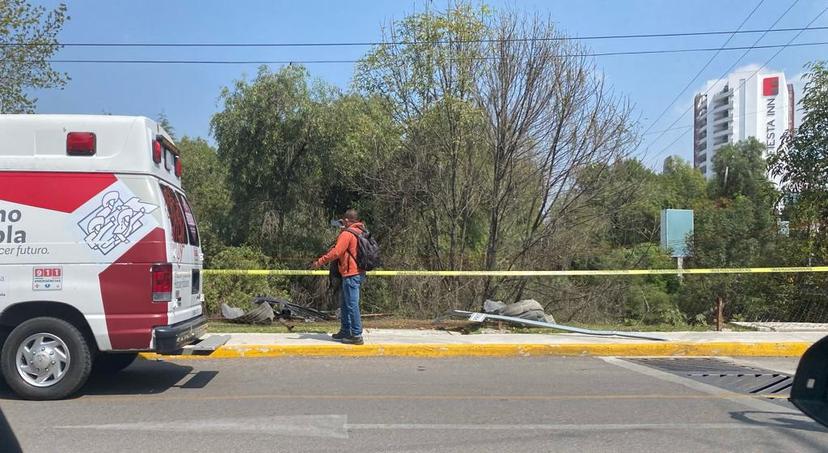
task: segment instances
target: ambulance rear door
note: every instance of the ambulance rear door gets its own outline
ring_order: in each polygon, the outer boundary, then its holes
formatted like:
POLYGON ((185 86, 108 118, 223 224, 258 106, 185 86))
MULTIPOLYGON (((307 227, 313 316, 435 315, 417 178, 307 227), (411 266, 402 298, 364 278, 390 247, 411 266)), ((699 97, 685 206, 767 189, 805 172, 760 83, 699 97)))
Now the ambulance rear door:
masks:
POLYGON ((169 304, 168 321, 170 325, 185 321, 202 314, 202 257, 198 227, 191 207, 185 195, 179 190, 163 182, 159 182, 167 214, 167 262, 162 265, 168 266, 171 273, 171 295, 169 304))

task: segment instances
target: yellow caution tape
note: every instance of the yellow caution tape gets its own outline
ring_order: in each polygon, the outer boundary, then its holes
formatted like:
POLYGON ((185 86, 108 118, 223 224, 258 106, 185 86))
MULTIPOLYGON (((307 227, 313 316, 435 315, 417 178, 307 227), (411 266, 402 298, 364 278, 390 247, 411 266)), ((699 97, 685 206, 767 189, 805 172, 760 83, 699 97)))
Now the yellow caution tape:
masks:
MULTIPOLYGON (((620 270, 583 270, 523 271, 439 271, 417 270, 376 270, 367 272, 368 276, 391 277, 403 276, 414 277, 548 277, 571 276, 613 276, 636 275, 684 275, 707 274, 756 274, 779 273, 811 273, 828 272, 828 266, 815 266, 811 267, 772 267, 750 268, 710 268, 688 269, 642 269, 620 270)), ((269 276, 329 276, 329 270, 269 270, 265 269, 249 270, 227 269, 204 269, 203 274, 208 275, 246 275, 269 276)))

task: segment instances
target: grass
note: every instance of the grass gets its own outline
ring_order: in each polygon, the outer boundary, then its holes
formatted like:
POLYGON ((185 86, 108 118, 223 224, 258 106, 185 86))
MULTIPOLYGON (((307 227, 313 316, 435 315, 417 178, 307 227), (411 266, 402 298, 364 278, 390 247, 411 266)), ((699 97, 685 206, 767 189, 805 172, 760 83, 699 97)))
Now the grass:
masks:
MULTIPOLYGON (((452 320, 437 324, 430 320, 407 319, 397 318, 369 318, 363 320, 364 328, 369 329, 430 329, 441 328, 455 330, 466 330, 470 333, 478 333, 481 326, 462 320, 452 320)), ((658 331, 664 332, 681 331, 692 331, 697 332, 713 330, 711 326, 695 325, 676 326, 667 324, 643 325, 588 324, 580 323, 566 323, 567 326, 598 330, 633 331, 647 332, 658 331)), ((209 322, 208 332, 213 333, 289 333, 290 331, 286 326, 277 322, 270 325, 247 325, 230 323, 219 320, 209 322)), ((340 322, 336 321, 313 322, 309 323, 297 321, 289 323, 294 326, 292 333, 332 333, 338 331, 340 322)), ((515 333, 549 334, 562 333, 554 329, 533 328, 510 326, 504 323, 500 326, 504 330, 515 333)), ((750 329, 732 325, 727 325, 728 330, 739 331, 750 331, 750 329)), ((497 323, 487 322, 482 327, 487 329, 498 328, 497 323)))

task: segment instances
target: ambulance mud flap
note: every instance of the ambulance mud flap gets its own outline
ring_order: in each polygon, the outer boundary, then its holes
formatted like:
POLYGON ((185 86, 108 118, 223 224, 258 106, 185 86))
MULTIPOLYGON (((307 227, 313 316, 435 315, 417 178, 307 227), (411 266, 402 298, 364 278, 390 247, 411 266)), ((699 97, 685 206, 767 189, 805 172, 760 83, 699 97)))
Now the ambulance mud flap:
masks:
POLYGON ((828 427, 828 337, 824 337, 809 348, 801 358, 795 375, 790 397, 790 401, 804 413, 823 425, 828 427))

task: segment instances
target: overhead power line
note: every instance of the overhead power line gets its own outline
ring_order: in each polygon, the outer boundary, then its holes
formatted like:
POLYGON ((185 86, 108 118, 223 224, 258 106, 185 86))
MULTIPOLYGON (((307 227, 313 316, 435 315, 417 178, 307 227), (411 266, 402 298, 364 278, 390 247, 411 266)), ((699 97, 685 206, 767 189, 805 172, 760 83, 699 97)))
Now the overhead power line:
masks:
MULTIPOLYGON (((76 63, 99 64, 350 64, 359 62, 359 59, 328 59, 306 60, 220 60, 216 59, 202 60, 156 59, 49 59, 49 63, 76 63)), ((725 51, 780 48, 787 47, 804 47, 828 45, 828 41, 802 43, 755 46, 739 46, 735 47, 670 49, 586 53, 565 54, 560 57, 595 57, 633 55, 650 55, 684 53, 698 52, 725 51)), ((495 57, 479 57, 483 60, 491 60, 495 57)))
MULTIPOLYGON (((783 46, 768 59, 748 77, 742 81, 737 89, 741 89, 747 82, 754 77, 764 68, 768 65, 786 48, 796 46, 792 43, 801 35, 801 31, 789 41, 787 45, 783 46)), ((825 8, 810 21, 808 25, 810 25, 817 21, 828 9, 828 7, 825 8)), ((686 134, 686 132, 681 134, 672 142, 668 145, 668 149, 671 147, 686 134)), ((704 93, 707 94, 716 85, 714 84, 704 93)), ((729 71, 729 70, 719 79, 723 79, 729 71)), ((682 115, 686 114, 690 109, 688 108, 682 115)))
POLYGON ((736 35, 760 7, 761 7, 765 0, 760 0, 756 5, 742 21, 734 32, 729 36, 720 49, 716 51, 677 94, 672 100, 656 118, 646 129, 642 135, 646 135, 664 116, 669 110, 692 85, 698 78, 709 66, 714 60, 736 35))
MULTIPOLYGON (((652 131, 646 133, 642 133, 642 135, 652 135, 669 132, 674 131, 685 130, 693 128, 693 125, 687 125, 685 126, 678 126, 667 129, 652 131)), ((753 116, 765 110, 752 110, 743 114, 746 116, 753 116)))
MULTIPOLYGON (((753 44, 746 49, 722 74, 717 80, 724 79, 742 60, 751 50, 763 48, 757 44, 767 35, 764 33, 756 39, 753 44)), ((795 0, 774 22, 769 29, 773 29, 793 8, 797 4, 799 0, 795 0)), ((694 106, 691 105, 666 128, 669 129, 675 126, 694 106)), ((791 43, 800 36, 802 32, 800 32, 784 45, 780 46, 780 52, 786 47, 795 47, 796 45, 791 43)), ((653 144, 657 142, 664 135, 663 133, 658 136, 650 143, 645 151, 645 154, 653 144)), ((706 96, 712 90, 715 85, 713 83, 704 93, 706 96)), ((668 146, 668 148, 675 144, 686 132, 678 137, 668 146)), ((809 25, 816 21, 816 18, 808 24, 809 25)))
POLYGON ((642 135, 653 135, 661 133, 673 131, 678 130, 682 130, 691 128, 693 126, 677 126, 679 127, 674 127, 672 128, 654 131, 646 132, 642 133, 642 135))
MULTIPOLYGON (((147 42, 137 43, 94 42, 32 43, 0 43, 0 47, 21 46, 52 46, 57 45, 65 47, 363 47, 381 45, 400 45, 423 44, 423 41, 412 42, 406 41, 393 42, 371 41, 356 41, 354 42, 333 42, 255 43, 151 43, 147 42)), ((523 38, 516 38, 503 40, 493 39, 461 40, 439 40, 431 41, 432 44, 483 43, 508 41, 513 42, 549 41, 571 40, 575 41, 598 40, 627 39, 637 39, 704 36, 787 32, 811 30, 828 30, 828 25, 810 28, 783 28, 777 29, 729 30, 686 32, 632 34, 594 35, 565 37, 523 38)))

